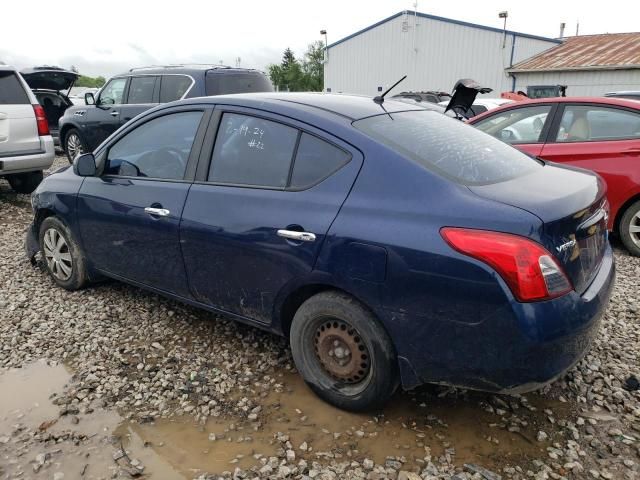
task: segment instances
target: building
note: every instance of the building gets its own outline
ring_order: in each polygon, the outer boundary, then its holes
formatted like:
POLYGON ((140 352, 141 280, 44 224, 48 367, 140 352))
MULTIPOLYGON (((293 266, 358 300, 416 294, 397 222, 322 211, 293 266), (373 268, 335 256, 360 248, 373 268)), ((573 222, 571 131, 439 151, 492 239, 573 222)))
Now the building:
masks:
POLYGON ((332 44, 327 47, 324 75, 324 83, 326 91, 374 95, 391 85, 406 74, 408 78, 392 92, 434 90, 450 92, 456 81, 462 78, 471 78, 494 90, 496 96, 503 91, 512 91, 513 79, 504 71, 524 60, 560 44, 559 40, 494 28, 421 13, 404 11, 396 14, 332 44))
POLYGON ((527 85, 567 85, 567 96, 598 96, 610 91, 629 90, 640 90, 640 33, 621 33, 578 36, 566 38, 563 43, 518 63, 506 71, 515 78, 516 90, 526 90, 527 85))

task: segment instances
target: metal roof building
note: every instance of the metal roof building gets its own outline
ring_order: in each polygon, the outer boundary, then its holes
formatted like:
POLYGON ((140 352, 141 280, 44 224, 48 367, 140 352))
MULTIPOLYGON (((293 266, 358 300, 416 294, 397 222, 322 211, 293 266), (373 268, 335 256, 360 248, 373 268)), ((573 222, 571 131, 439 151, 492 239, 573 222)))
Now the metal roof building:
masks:
POLYGON ((434 90, 450 92, 455 82, 462 78, 472 78, 483 85, 494 89, 496 97, 502 91, 511 91, 514 82, 505 70, 530 57, 560 44, 559 40, 485 26, 411 11, 402 11, 327 46, 324 74, 325 89, 329 91, 373 95, 393 84, 405 74, 409 77, 391 93, 409 90, 434 90))
POLYGON ((601 95, 607 92, 619 90, 640 90, 640 33, 619 33, 577 36, 565 38, 563 43, 530 58, 515 64, 506 71, 516 77, 516 90, 525 90, 527 85, 567 85, 567 95, 573 96, 594 95, 601 95))

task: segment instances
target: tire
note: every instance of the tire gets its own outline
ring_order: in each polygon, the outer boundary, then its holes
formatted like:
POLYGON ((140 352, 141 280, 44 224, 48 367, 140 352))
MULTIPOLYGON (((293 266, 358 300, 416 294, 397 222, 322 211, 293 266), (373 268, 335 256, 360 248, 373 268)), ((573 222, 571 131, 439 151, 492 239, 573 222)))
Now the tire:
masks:
POLYGON ((635 256, 640 256, 640 201, 636 201, 627 208, 621 217, 618 229, 621 240, 630 253, 635 256))
POLYGON ((309 387, 323 400, 341 409, 352 411, 366 411, 382 407, 394 393, 399 384, 399 374, 395 350, 390 338, 375 316, 363 305, 348 295, 337 292, 324 292, 311 297, 300 306, 293 319, 290 334, 292 353, 296 367, 309 387))
POLYGON ((76 156, 88 152, 84 142, 77 129, 72 128, 65 134, 64 141, 64 150, 66 154, 70 164, 72 164, 76 156))
POLYGON ((44 266, 55 283, 61 287, 72 291, 81 289, 88 284, 88 277, 85 257, 74 236, 65 224, 56 217, 47 217, 42 223, 39 230, 39 242, 44 266), (63 239, 63 245, 57 248, 60 243, 59 239, 63 239))
POLYGON ((41 182, 43 179, 43 171, 35 171, 31 172, 7 175, 7 179, 10 185, 15 192, 23 194, 29 194, 33 192, 41 182))

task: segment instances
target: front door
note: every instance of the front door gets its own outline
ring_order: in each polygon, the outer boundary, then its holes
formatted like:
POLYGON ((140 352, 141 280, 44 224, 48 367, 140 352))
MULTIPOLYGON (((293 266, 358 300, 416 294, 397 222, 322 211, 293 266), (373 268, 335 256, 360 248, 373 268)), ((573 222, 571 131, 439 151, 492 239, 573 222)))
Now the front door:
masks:
POLYGON ((203 111, 182 111, 155 117, 137 126, 119 139, 107 149, 103 176, 86 178, 79 193, 77 210, 83 248, 96 267, 108 274, 186 297, 190 297, 179 242, 180 217, 191 183, 184 180, 195 136, 203 115, 203 111))
POLYGON ((80 124, 82 137, 86 144, 87 149, 91 151, 95 150, 106 138, 121 126, 120 113, 120 109, 124 101, 124 95, 128 80, 126 77, 112 79, 104 86, 96 100, 96 106, 88 106, 83 116, 80 124))
POLYGON ((250 110, 239 110, 222 114, 210 166, 190 190, 182 217, 181 242, 192 293, 196 299, 211 306, 263 323, 270 322, 274 300, 280 291, 296 278, 311 272, 328 230, 353 184, 362 161, 360 154, 354 149, 334 138, 314 132, 304 131, 295 123, 282 121, 278 118, 254 116, 250 110))
POLYGON ((551 124, 553 106, 548 104, 526 106, 503 110, 482 118, 477 122, 472 121, 473 126, 533 156, 539 156, 542 151, 547 132, 551 124))

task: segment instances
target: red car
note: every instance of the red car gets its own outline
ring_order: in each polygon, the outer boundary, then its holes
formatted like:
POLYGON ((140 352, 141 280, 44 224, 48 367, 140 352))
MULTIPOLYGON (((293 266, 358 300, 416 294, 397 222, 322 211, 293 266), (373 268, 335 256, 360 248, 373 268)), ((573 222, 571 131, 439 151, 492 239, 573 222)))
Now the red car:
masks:
POLYGON ((610 207, 609 230, 617 233, 628 250, 636 256, 640 256, 640 101, 620 98, 594 97, 560 97, 523 101, 502 106, 470 119, 469 123, 525 152, 546 161, 562 163, 595 171, 606 180, 610 207))

